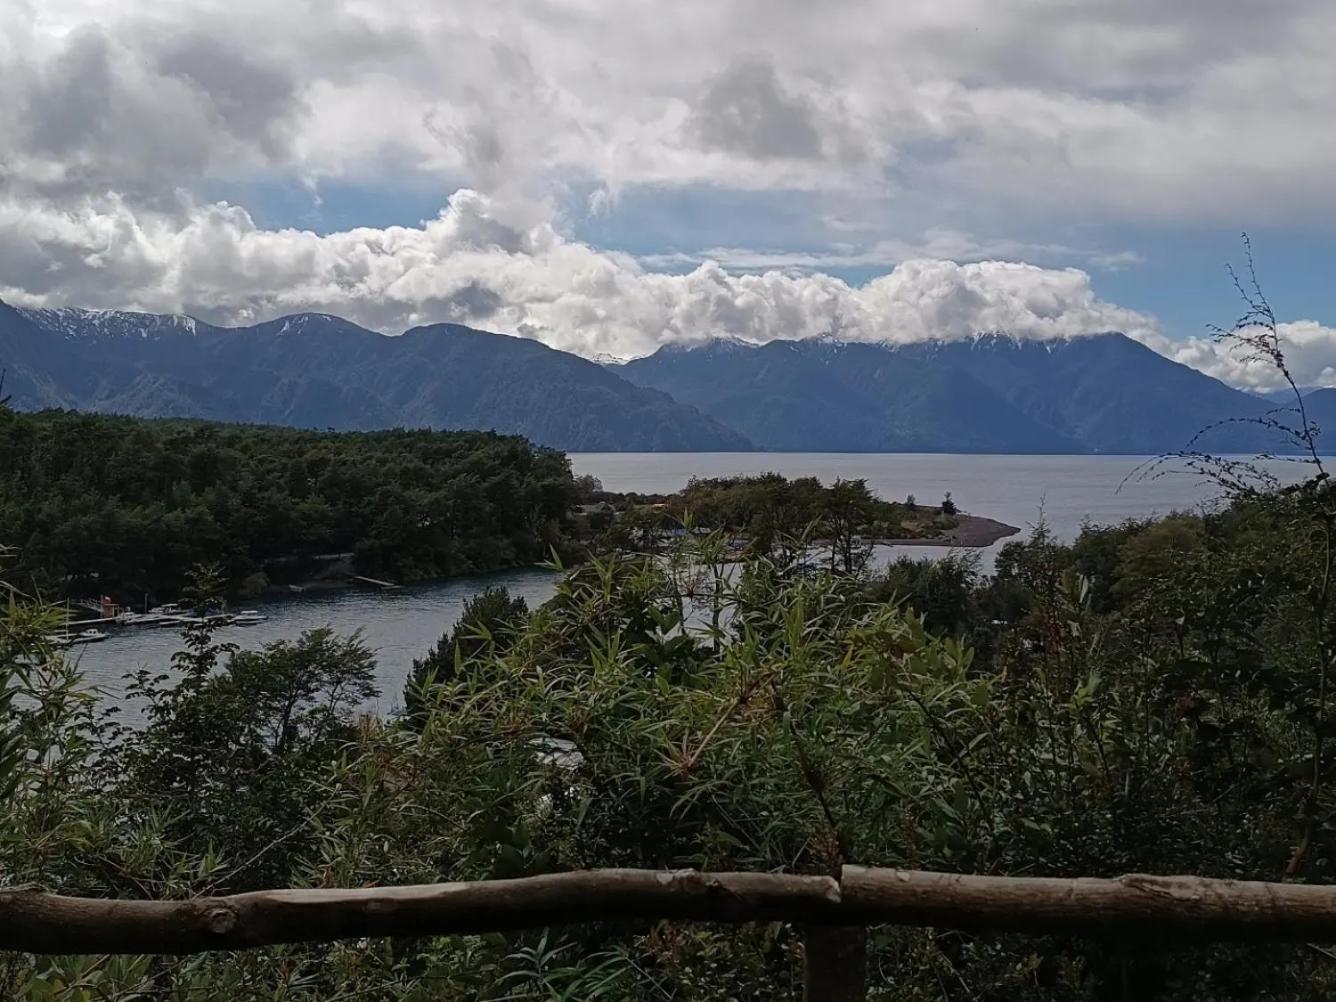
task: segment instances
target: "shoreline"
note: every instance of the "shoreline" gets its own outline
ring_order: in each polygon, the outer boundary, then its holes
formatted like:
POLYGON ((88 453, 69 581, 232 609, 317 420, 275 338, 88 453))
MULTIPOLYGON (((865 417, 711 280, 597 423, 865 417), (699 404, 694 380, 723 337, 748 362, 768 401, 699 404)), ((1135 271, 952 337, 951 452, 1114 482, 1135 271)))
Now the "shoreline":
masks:
MULTIPOLYGON (((880 546, 983 549, 1021 532, 1019 528, 991 518, 961 513, 957 516, 959 524, 938 536, 910 538, 886 537, 873 539, 873 544, 880 546)), ((266 602, 312 594, 361 588, 379 590, 373 585, 359 581, 343 566, 332 572, 294 582, 269 584, 261 590, 236 596, 241 600, 266 602)), ((538 569, 547 566, 542 562, 505 565, 485 570, 475 570, 417 581, 395 583, 395 588, 436 585, 463 577, 482 577, 522 569, 538 569)))
POLYGON ((927 538, 885 538, 876 541, 878 545, 976 548, 985 548, 1021 532, 1020 528, 983 516, 959 514, 959 524, 938 536, 927 538))
POLYGON ((259 601, 263 601, 336 591, 351 590, 365 590, 371 592, 392 592, 407 589, 434 587, 465 578, 484 578, 516 571, 545 570, 549 568, 545 561, 528 562, 522 561, 486 569, 473 569, 454 574, 397 582, 383 582, 393 587, 383 587, 365 578, 361 579, 351 575, 317 577, 297 582, 270 585, 263 591, 251 597, 259 601))

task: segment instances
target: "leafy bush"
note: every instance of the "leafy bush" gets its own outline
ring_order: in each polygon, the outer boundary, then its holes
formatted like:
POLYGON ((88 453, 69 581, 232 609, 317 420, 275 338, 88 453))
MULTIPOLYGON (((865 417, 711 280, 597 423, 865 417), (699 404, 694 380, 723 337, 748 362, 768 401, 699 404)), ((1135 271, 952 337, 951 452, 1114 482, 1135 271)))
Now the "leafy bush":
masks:
MULTIPOLYGON (((613 555, 568 573, 551 602, 527 614, 502 592, 482 595, 433 655, 441 665, 403 720, 359 719, 358 707, 370 691, 371 656, 359 642, 321 632, 245 654, 216 646, 206 630, 194 633, 173 672, 138 679, 142 726, 111 725, 70 664, 43 646, 44 612, 22 599, 0 614, 10 702, 5 802, 0 853, 4 879, 95 895, 173 897, 269 886, 328 887, 510 877, 601 865, 832 873, 842 862, 989 874, 1112 875, 1130 871, 1326 881, 1336 846, 1327 827, 1307 823, 1334 810, 1331 760, 1312 754, 1326 728, 1311 581, 1325 562, 1325 539, 1302 531, 1310 501, 1287 495, 1248 501, 1213 516, 1088 531, 1068 547, 1040 532, 1006 548, 991 579, 966 564, 896 565, 880 576, 800 570, 767 560, 730 563, 723 533, 689 535, 663 557, 613 555)), ((192 958, 0 958, 0 991, 13 998, 162 998, 783 999, 798 992, 802 951, 792 928, 615 922, 495 936, 315 945, 192 958)), ((1332 988, 1323 957, 1297 949, 1143 947, 1135 952, 1064 940, 882 928, 870 936, 873 999, 1283 998, 1332 988)))

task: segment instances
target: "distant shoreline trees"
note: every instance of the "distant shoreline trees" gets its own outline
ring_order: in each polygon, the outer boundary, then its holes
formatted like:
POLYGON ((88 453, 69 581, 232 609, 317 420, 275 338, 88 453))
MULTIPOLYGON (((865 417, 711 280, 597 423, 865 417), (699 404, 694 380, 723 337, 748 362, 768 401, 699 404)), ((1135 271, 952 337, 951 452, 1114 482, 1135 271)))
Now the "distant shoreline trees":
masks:
POLYGON ((134 605, 150 595, 176 598, 193 564, 216 563, 230 586, 260 590, 272 581, 297 579, 330 555, 342 558, 361 574, 412 581, 532 563, 565 545, 569 513, 578 493, 565 455, 491 432, 392 431, 339 433, 185 420, 153 420, 64 412, 22 414, 0 407, 0 542, 18 551, 11 575, 52 595, 107 594, 134 605))

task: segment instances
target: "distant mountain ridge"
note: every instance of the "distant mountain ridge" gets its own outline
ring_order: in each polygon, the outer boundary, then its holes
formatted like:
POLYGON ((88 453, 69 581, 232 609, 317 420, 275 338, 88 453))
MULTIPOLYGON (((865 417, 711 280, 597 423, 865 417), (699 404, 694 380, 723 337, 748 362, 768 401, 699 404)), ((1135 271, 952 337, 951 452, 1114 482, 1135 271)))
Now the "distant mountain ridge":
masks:
POLYGON ((1291 451, 1275 433, 1238 419, 1255 418, 1275 406, 1162 356, 1121 333, 1108 332, 1055 340, 1028 340, 990 333, 969 339, 898 344, 844 343, 830 340, 774 341, 759 346, 726 339, 692 348, 668 348, 620 367, 631 381, 662 390, 737 429, 766 450, 797 451, 819 447, 824 451, 1086 453, 1155 454, 1183 449, 1196 439, 1198 447, 1221 452, 1291 451))
POLYGON ((761 447, 781 451, 846 451, 865 452, 930 451, 1053 453, 1083 451, 1074 439, 1030 420, 995 391, 971 376, 951 371, 920 357, 897 357, 882 345, 823 341, 775 341, 755 348, 728 341, 691 350, 667 349, 622 367, 629 380, 662 390, 715 416, 720 422, 740 430, 761 447))
MULTIPOLYGON (((59 408, 343 429, 410 427, 491 429, 570 451, 789 451, 1155 454, 1185 448, 1203 428, 1216 425, 1198 444, 1216 452, 1289 451, 1276 435, 1245 421, 1278 406, 1181 365, 1114 331, 1045 342, 987 333, 970 339, 899 344, 844 342, 831 338, 754 344, 725 337, 694 347, 672 346, 628 362, 587 360, 532 341, 451 324, 426 325, 389 337, 327 313, 301 313, 243 327, 223 328, 187 316, 73 309, 21 309, 0 303, 0 369, 6 370, 4 391, 20 409, 59 408)), ((1336 438, 1336 391, 1317 391, 1308 397, 1313 418, 1336 438)))
POLYGON ((196 334, 199 327, 208 327, 192 317, 182 314, 157 315, 130 311, 94 310, 67 307, 50 309, 42 308, 21 308, 16 311, 40 329, 53 336, 78 339, 93 337, 134 337, 146 339, 177 333, 196 334))
POLYGON ((751 441, 659 391, 631 384, 616 372, 533 341, 444 324, 417 328, 393 338, 327 314, 298 314, 246 327, 222 328, 184 317, 102 311, 17 309, 0 303, 0 368, 7 369, 5 392, 20 409, 67 408, 151 416, 173 416, 338 429, 368 429, 392 427, 474 428, 522 435, 537 443, 571 451, 699 451, 752 449, 751 441))

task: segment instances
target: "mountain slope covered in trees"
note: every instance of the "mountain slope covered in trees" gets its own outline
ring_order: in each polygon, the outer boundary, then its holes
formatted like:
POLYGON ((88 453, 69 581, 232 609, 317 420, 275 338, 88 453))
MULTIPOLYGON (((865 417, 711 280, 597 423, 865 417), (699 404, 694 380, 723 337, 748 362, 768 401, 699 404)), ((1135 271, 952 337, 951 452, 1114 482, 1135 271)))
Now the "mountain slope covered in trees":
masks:
POLYGON ((751 448, 746 438, 658 391, 637 386, 599 365, 528 339, 491 334, 448 323, 418 328, 391 338, 325 314, 302 314, 243 328, 219 328, 189 318, 77 310, 19 310, 0 304, 0 368, 7 370, 5 391, 22 410, 58 407, 158 417, 190 417, 348 430, 398 427, 489 430, 524 436, 537 444, 573 451, 701 451, 751 448))
POLYGON ((879 345, 807 341, 778 341, 756 347, 721 341, 696 349, 667 349, 622 367, 629 379, 662 390, 696 406, 747 435, 761 447, 784 451, 929 451, 1059 453, 1084 451, 1076 440, 1030 419, 1000 394, 977 379, 928 360, 898 356, 879 345))
MULTIPOLYGON (((842 343, 834 341, 778 341, 759 346, 720 340, 695 348, 667 348, 619 368, 631 380, 672 394, 744 433, 762 448, 781 450, 1155 454, 1184 448, 1204 427, 1261 414, 1271 405, 1156 353, 1122 334, 1108 333, 1062 340, 1033 342, 995 334, 964 341, 936 341, 903 345, 842 343)), ((1285 443, 1256 425, 1229 423, 1201 438, 1201 446, 1225 452, 1280 450, 1285 443)))
MULTIPOLYGON (((398 427, 494 430, 569 451, 805 451, 1155 454, 1185 448, 1203 428, 1216 427, 1198 445, 1220 453, 1289 452, 1282 438, 1242 419, 1259 417, 1276 404, 1230 387, 1116 332, 1037 342, 994 333, 966 340, 894 344, 846 343, 831 340, 775 341, 760 346, 722 338, 694 348, 671 347, 625 364, 603 365, 526 340, 444 323, 420 327, 390 338, 327 314, 303 313, 237 329, 214 326, 189 317, 108 311, 17 309, 0 304, 0 368, 6 370, 5 392, 21 410, 57 407, 159 417, 188 417, 352 430, 398 427)), ((1314 409, 1329 412, 1318 390, 1314 409)))

